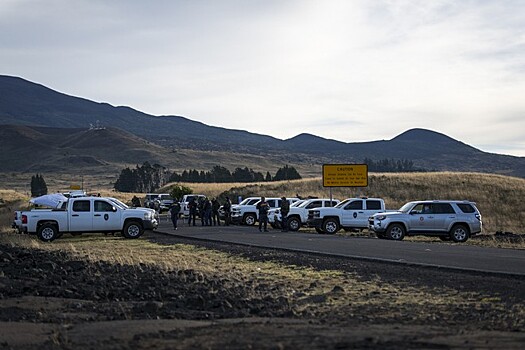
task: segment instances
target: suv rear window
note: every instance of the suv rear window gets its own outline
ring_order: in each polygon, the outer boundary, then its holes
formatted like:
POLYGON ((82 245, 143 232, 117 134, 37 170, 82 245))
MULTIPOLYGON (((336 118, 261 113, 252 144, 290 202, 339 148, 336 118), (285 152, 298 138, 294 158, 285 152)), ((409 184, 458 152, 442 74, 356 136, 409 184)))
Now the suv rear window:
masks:
POLYGON ((434 203, 433 206, 433 213, 436 214, 454 214, 455 212, 452 206, 448 203, 434 203))
POLYGON ((473 213, 475 212, 475 208, 470 204, 462 203, 461 204, 457 204, 457 205, 463 213, 473 213))

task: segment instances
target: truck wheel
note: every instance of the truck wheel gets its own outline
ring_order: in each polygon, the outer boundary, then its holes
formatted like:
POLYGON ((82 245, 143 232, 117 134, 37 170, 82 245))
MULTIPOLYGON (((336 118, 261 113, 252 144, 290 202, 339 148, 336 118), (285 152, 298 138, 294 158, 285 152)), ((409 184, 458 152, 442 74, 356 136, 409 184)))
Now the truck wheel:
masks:
POLYGON ((58 238, 59 234, 57 226, 53 224, 49 223, 41 225, 38 229, 37 234, 37 235, 39 239, 45 242, 50 242, 58 238))
POLYGON ((243 219, 243 223, 250 226, 254 225, 256 221, 256 217, 255 214, 251 213, 247 214, 246 214, 243 219))
POLYGON ((323 231, 328 234, 336 234, 338 230, 339 231, 340 228, 339 224, 337 220, 332 218, 327 218, 323 223, 323 231))
POLYGON ((395 224, 390 225, 387 230, 387 236, 389 239, 401 241, 404 238, 405 234, 405 229, 403 225, 394 223, 395 224))
POLYGON ((297 231, 300 229, 301 225, 301 221, 296 217, 291 217, 293 218, 289 218, 287 223, 288 225, 288 229, 291 231, 297 231))
POLYGON ((470 234, 468 229, 465 225, 459 224, 453 226, 450 232, 450 238, 455 242, 460 243, 464 242, 468 240, 470 234))
POLYGON ((143 233, 144 231, 142 226, 139 222, 135 221, 131 221, 126 224, 122 233, 124 237, 130 239, 134 239, 140 237, 143 233))

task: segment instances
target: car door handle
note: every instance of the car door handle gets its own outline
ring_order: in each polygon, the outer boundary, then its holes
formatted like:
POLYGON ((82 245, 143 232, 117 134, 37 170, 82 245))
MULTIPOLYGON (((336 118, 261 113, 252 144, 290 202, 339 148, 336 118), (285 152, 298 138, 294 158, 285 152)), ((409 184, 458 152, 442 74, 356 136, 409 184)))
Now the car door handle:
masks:
POLYGON ((93 216, 99 217, 102 215, 100 214, 96 214, 93 216))
POLYGON ((363 211, 359 211, 358 213, 365 213, 363 211))
POLYGON ((77 217, 80 215, 78 214, 72 214, 72 216, 77 217))

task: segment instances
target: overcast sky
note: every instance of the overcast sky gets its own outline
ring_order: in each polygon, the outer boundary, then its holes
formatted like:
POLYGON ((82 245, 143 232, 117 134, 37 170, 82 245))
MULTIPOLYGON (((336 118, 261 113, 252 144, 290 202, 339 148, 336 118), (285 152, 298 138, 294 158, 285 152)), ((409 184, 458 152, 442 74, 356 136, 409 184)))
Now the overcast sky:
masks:
POLYGON ((348 142, 390 139, 408 129, 418 127, 438 131, 488 152, 525 156, 525 1, 353 0, 279 0, 197 1, 0 0, 0 73, 22 77, 65 93, 115 105, 126 105, 153 115, 181 115, 210 125, 246 130, 285 139, 304 132, 348 142))

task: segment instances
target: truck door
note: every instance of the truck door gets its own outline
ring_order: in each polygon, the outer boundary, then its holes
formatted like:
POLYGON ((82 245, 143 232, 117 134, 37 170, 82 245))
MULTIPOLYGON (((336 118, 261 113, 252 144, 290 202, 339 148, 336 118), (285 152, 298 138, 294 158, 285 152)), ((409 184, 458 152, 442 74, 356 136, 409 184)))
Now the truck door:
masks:
POLYGON ((363 200, 359 199, 356 199, 347 204, 344 208, 342 216, 342 226, 347 227, 366 227, 368 223, 368 218, 365 214, 363 206, 363 200))
POLYGON ((70 232, 85 232, 92 231, 92 219, 91 204, 91 200, 87 199, 77 199, 74 200, 70 214, 70 232))
POLYGON ((121 224, 121 209, 116 207, 111 203, 107 201, 101 199, 101 200, 94 200, 93 225, 93 231, 118 231, 122 229, 121 224))

